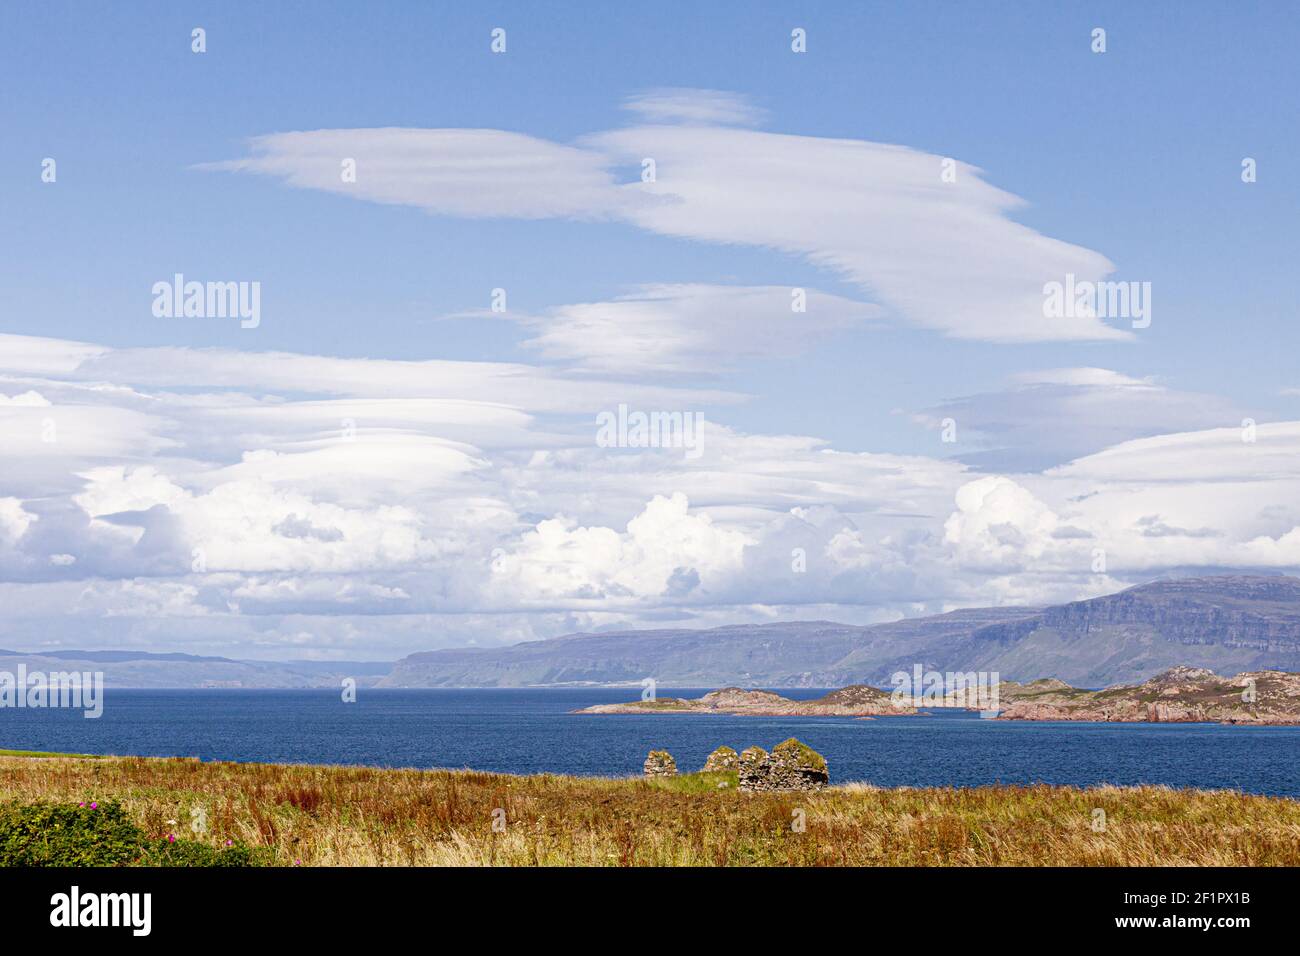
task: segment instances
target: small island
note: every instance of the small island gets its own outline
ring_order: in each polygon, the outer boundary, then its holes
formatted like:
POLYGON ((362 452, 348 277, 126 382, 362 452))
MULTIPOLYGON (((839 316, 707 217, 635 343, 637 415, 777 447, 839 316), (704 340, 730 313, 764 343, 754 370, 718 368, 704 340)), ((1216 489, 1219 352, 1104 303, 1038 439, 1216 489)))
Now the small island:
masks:
POLYGON ((580 714, 681 713, 763 716, 832 716, 863 717, 914 714, 918 711, 912 705, 895 703, 890 692, 864 685, 852 685, 831 692, 818 699, 806 701, 793 700, 767 690, 749 690, 733 687, 712 691, 697 699, 675 698, 659 698, 622 703, 594 705, 573 712, 580 714))

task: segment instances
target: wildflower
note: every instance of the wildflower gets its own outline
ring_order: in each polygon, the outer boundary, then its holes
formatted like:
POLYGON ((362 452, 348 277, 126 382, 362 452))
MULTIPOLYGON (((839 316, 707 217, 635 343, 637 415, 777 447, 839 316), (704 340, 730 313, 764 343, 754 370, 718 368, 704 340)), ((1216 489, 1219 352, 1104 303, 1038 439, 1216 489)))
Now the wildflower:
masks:
POLYGON ((231 839, 227 839, 224 844, 228 847, 233 845, 233 841, 231 839))
POLYGON ((169 843, 175 843, 175 838, 174 834, 168 833, 167 839, 169 843))
POLYGON ((98 806, 97 802, 92 801, 89 805, 92 810, 97 810, 98 806))

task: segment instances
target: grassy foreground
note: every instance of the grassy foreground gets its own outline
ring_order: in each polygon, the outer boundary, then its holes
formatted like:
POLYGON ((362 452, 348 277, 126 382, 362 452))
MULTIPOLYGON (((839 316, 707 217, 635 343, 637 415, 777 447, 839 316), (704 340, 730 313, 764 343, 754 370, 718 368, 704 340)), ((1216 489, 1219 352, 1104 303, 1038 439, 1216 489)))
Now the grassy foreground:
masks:
POLYGON ((1177 791, 1161 787, 1081 789, 1049 786, 889 790, 851 783, 814 794, 741 794, 731 774, 690 774, 666 782, 550 776, 521 777, 475 772, 199 762, 193 759, 0 757, 0 802, 28 804, 114 800, 151 839, 176 832, 219 849, 229 840, 270 851, 266 857, 284 865, 956 865, 1300 865, 1300 801, 1219 791, 1177 791), (196 808, 206 824, 201 833, 190 831, 196 808))

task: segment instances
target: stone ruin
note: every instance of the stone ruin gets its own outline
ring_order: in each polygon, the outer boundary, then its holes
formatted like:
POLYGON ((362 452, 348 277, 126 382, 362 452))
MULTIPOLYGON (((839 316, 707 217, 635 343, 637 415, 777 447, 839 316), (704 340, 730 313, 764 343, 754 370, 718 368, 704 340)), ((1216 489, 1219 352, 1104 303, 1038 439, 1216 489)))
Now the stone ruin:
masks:
POLYGON ((678 775, 677 767, 673 757, 669 752, 662 750, 651 750, 648 755, 644 764, 644 775, 648 778, 670 777, 678 775))
MULTIPOLYGON (((737 772, 740 790, 746 792, 780 792, 820 790, 829 784, 828 766, 822 756, 795 738, 791 738, 775 746, 770 753, 757 746, 749 747, 738 755, 731 747, 721 746, 710 754, 703 768, 704 772, 737 772)), ((651 750, 645 760, 643 773, 647 779, 678 776, 675 759, 666 750, 651 750)))
POLYGON ((734 772, 738 770, 739 759, 735 750, 728 746, 722 744, 709 755, 703 768, 703 772, 734 772))
POLYGON ((829 781, 828 766, 822 756, 793 737, 776 746, 770 754, 757 746, 748 747, 738 756, 739 789, 744 792, 814 791, 826 787, 829 781))

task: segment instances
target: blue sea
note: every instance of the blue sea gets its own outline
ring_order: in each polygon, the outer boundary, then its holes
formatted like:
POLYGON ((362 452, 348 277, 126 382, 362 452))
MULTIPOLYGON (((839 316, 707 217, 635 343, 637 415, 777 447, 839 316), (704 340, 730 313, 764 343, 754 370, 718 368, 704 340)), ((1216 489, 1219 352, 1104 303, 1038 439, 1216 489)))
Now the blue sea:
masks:
MULTIPOLYGON (((197 757, 206 760, 347 764, 425 768, 464 768, 520 774, 540 773, 622 776, 639 773, 648 749, 669 749, 682 770, 698 769, 717 745, 770 747, 794 735, 827 757, 833 782, 865 781, 882 786, 965 786, 1001 783, 1100 784, 1164 784, 1176 787, 1233 788, 1255 793, 1300 797, 1300 728, 1170 724, 1033 723, 985 720, 970 712, 938 709, 918 715, 874 719, 689 715, 574 715, 570 711, 592 704, 637 699, 640 688, 425 690, 359 690, 356 703, 342 703, 338 690, 107 690, 102 718, 86 719, 78 709, 0 709, 0 748, 114 754, 197 757)), ((659 688, 660 696, 698 696, 705 689, 659 688)), ((822 696, 824 689, 780 692, 802 700, 822 696)))

